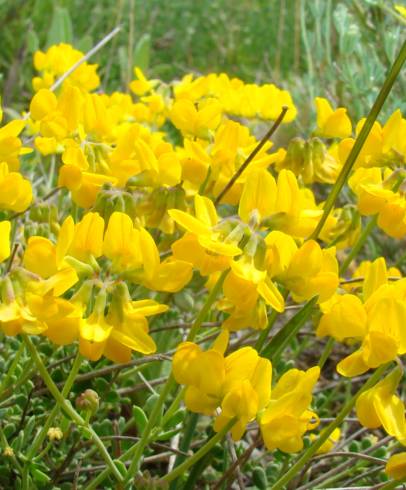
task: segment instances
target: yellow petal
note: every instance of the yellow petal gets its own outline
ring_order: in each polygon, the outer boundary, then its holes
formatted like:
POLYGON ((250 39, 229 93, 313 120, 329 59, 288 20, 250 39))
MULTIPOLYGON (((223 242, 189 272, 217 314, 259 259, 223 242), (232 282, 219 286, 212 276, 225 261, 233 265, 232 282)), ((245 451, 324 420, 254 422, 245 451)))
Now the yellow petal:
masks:
POLYGON ((358 350, 352 354, 348 356, 338 363, 337 368, 337 372, 343 376, 350 377, 357 376, 364 373, 369 370, 369 366, 365 362, 363 356, 362 350, 358 350))
POLYGON ((266 169, 261 169, 250 172, 244 185, 240 201, 238 213, 243 221, 248 222, 253 211, 257 210, 262 219, 270 215, 274 212, 277 193, 277 188, 275 180, 271 174, 266 169))
POLYGON ((207 197, 196 194, 194 202, 195 208, 195 214, 197 219, 203 223, 208 227, 212 227, 216 225, 218 221, 217 213, 214 205, 212 201, 207 197))
POLYGON ((159 291, 174 292, 178 292, 191 280, 193 272, 192 264, 181 260, 171 259, 169 258, 160 264, 154 277, 145 284, 152 289, 155 289, 159 291))
POLYGON ((55 247, 50 240, 39 236, 33 236, 28 239, 28 243, 25 252, 23 262, 24 266, 30 271, 46 279, 48 278, 57 272, 55 247))
POLYGON ((122 329, 113 328, 111 332, 111 337, 121 344, 137 352, 147 355, 156 351, 156 345, 153 339, 146 331, 147 323, 146 319, 142 317, 131 320, 127 319, 125 325, 122 329))
MULTIPOLYGON (((385 467, 385 471, 389 477, 395 480, 404 480, 406 477, 406 452, 400 452, 402 453, 395 454, 390 457, 385 467)), ((404 8, 404 15, 406 18, 406 8, 404 8)))
POLYGON ((57 106, 57 99, 54 93, 47 89, 40 89, 34 96, 31 101, 30 106, 30 112, 33 119, 38 120, 42 119, 50 113, 56 110, 57 106))
POLYGON ((11 225, 9 221, 1 221, 0 224, 0 263, 2 262, 9 257, 10 253, 10 235, 11 225))
POLYGON ((261 281, 258 285, 257 290, 259 294, 260 294, 267 304, 269 304, 275 311, 280 312, 284 312, 284 299, 277 287, 268 277, 265 281, 261 281))
POLYGON ((210 235, 211 233, 210 227, 205 224, 205 223, 185 212, 177 209, 168 210, 168 213, 173 220, 188 231, 197 235, 210 235))

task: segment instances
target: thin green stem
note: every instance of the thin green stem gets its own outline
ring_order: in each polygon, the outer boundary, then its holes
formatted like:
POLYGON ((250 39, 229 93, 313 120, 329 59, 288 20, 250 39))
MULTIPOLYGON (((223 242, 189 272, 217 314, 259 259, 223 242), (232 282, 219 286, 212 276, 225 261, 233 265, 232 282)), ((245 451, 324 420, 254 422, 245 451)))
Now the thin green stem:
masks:
POLYGON ((298 332, 303 325, 308 319, 312 312, 317 302, 317 297, 315 297, 306 303, 304 307, 286 323, 282 329, 274 336, 261 352, 261 356, 271 359, 275 363, 278 358, 292 339, 298 332))
POLYGON ((214 286, 210 292, 202 309, 201 309, 192 326, 187 337, 187 341, 192 341, 194 340, 199 329, 204 321, 217 297, 223 285, 225 279, 228 273, 228 269, 222 272, 222 273, 214 286))
POLYGON ((302 39, 305 52, 306 59, 309 78, 309 84, 310 98, 313 102, 314 94, 314 68, 311 49, 308 37, 308 32, 306 26, 306 11, 305 4, 306 0, 301 0, 300 5, 300 23, 302 35, 302 39))
POLYGON ((185 387, 181 387, 183 388, 180 388, 172 403, 162 418, 162 426, 165 427, 165 426, 170 419, 175 413, 178 409, 181 402, 184 396, 185 391, 185 387))
POLYGON ((214 436, 210 439, 195 453, 189 458, 165 476, 162 480, 166 482, 172 481, 178 477, 190 468, 194 464, 198 461, 214 447, 217 443, 221 441, 226 434, 232 427, 236 422, 236 418, 233 418, 214 436))
MULTIPOLYGON (((44 424, 42 428, 35 438, 27 455, 27 459, 30 461, 37 453, 40 447, 47 436, 48 431, 52 424, 60 409, 58 404, 53 407, 53 408, 44 424)), ((72 387, 80 368, 82 357, 79 352, 78 352, 72 366, 71 370, 64 386, 61 394, 65 399, 67 397, 72 387)))
POLYGON ((377 216, 374 216, 368 223, 365 227, 355 244, 346 258, 343 262, 340 268, 340 275, 343 275, 347 270, 349 266, 353 260, 358 254, 361 249, 365 243, 367 239, 377 223, 377 216))
MULTIPOLYGON (((3 448, 3 450, 10 447, 10 446, 7 439, 2 427, 0 426, 0 435, 1 445, 3 448)), ((20 473, 22 475, 23 473, 23 469, 16 457, 17 456, 13 455, 9 457, 13 463, 20 473)), ((4 458, 4 453, 3 456, 4 458)))
POLYGON ((333 422, 332 422, 322 431, 320 435, 287 472, 273 485, 272 490, 282 490, 298 473, 308 462, 329 437, 336 428, 341 426, 344 420, 352 410, 358 398, 363 392, 376 384, 380 379, 388 365, 387 364, 378 368, 361 388, 357 392, 344 406, 333 422))
POLYGON ((335 340, 333 337, 330 337, 327 342, 320 358, 318 365, 321 369, 323 368, 325 363, 330 355, 331 352, 333 348, 335 340))
MULTIPOLYGON (((190 445, 194 435, 199 415, 196 413, 189 412, 188 416, 188 420, 186 424, 185 429, 183 432, 183 437, 179 445, 179 449, 184 452, 188 452, 190 445)), ((186 457, 185 455, 178 455, 175 461, 174 468, 176 468, 183 463, 186 457)), ((176 490, 177 486, 176 478, 171 484, 170 489, 172 490, 176 490)))
POLYGON ((39 355, 35 346, 27 335, 25 333, 22 337, 41 376, 47 387, 61 409, 71 418, 73 422, 87 431, 98 449, 106 464, 118 482, 123 482, 123 477, 105 447, 102 441, 90 425, 86 423, 84 419, 80 415, 64 397, 58 389, 49 374, 39 355))
POLYGON ((405 41, 394 63, 391 68, 381 89, 356 140, 338 177, 325 203, 322 216, 317 226, 311 236, 312 239, 317 239, 328 217, 334 206, 336 200, 342 188, 345 184, 352 169, 367 138, 379 114, 381 109, 393 86, 406 59, 406 41, 405 41))

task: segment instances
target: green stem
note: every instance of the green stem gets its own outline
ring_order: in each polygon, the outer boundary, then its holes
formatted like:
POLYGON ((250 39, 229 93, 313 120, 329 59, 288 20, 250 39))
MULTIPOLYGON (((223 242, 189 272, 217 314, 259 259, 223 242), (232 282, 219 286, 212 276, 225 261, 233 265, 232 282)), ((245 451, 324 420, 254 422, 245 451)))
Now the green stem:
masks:
POLYGON ((223 285, 225 279, 228 273, 228 269, 223 271, 216 283, 210 292, 202 309, 201 309, 192 326, 187 337, 187 341, 193 341, 195 338, 198 331, 209 312, 219 293, 223 285))
POLYGON ((309 78, 309 89, 311 102, 313 102, 314 96, 314 69, 311 49, 308 37, 308 33, 306 25, 306 15, 305 0, 301 0, 300 5, 300 23, 302 35, 302 39, 305 52, 306 59, 309 78))
MULTIPOLYGON (((54 406, 42 428, 35 438, 28 453, 27 458, 29 462, 34 457, 35 457, 40 447, 47 436, 48 431, 52 424, 60 409, 58 404, 54 406)), ((76 377, 79 371, 82 359, 80 353, 78 352, 74 361, 70 372, 68 377, 62 390, 62 395, 65 399, 67 397, 72 387, 76 377)))
POLYGON ((166 482, 170 482, 178 477, 186 471, 194 464, 198 461, 214 447, 217 443, 221 441, 226 434, 236 422, 236 418, 233 418, 214 436, 208 441, 195 453, 189 458, 165 476, 162 480, 166 482))
POLYGON ((312 312, 317 302, 317 296, 308 301, 300 311, 287 322, 284 326, 271 340, 265 347, 261 353, 261 356, 271 359, 275 363, 277 359, 292 339, 298 332, 302 326, 308 319, 312 312))
POLYGON ((105 447, 102 441, 90 425, 85 423, 84 419, 80 416, 68 401, 64 397, 58 389, 50 376, 41 359, 37 351, 35 346, 27 335, 23 333, 22 337, 40 374, 48 389, 49 390, 59 406, 72 420, 77 425, 84 428, 89 433, 91 438, 97 447, 106 464, 119 482, 123 482, 123 477, 105 447))
POLYGON ((327 342, 320 358, 318 365, 321 369, 323 368, 325 363, 330 355, 331 352, 333 348, 335 340, 333 337, 330 337, 327 342))
MULTIPOLYGON (((185 429, 183 433, 183 437, 179 446, 179 449, 184 452, 188 452, 190 445, 194 435, 199 415, 196 413, 189 412, 188 419, 189 419, 186 425, 185 429)), ((175 461, 174 468, 176 468, 183 463, 186 458, 186 455, 178 455, 175 461)), ((171 483, 170 490, 176 490, 177 486, 177 482, 176 479, 171 483)))
MULTIPOLYGON (((0 435, 1 445, 3 448, 3 450, 10 447, 6 436, 1 426, 0 427, 0 435)), ((23 472, 23 469, 16 457, 15 455, 11 456, 10 457, 10 458, 13 463, 20 473, 22 476, 23 472)), ((4 458, 4 453, 3 456, 4 458)))
POLYGON ((362 148, 385 101, 388 96, 397 77, 406 59, 406 41, 405 41, 395 61, 392 66, 380 91, 356 140, 338 177, 325 203, 322 216, 316 228, 310 238, 317 239, 328 217, 334 206, 335 202, 351 171, 362 148))
POLYGON ((24 467, 22 474, 22 490, 29 490, 29 470, 27 465, 26 467, 24 467))
POLYGON ((314 442, 303 454, 289 470, 272 486, 272 490, 283 490, 286 486, 308 462, 329 437, 335 429, 341 425, 353 408, 359 396, 366 390, 373 386, 377 383, 388 366, 387 364, 378 368, 367 381, 349 401, 344 406, 334 421, 329 424, 321 433, 319 437, 314 442))
POLYGON ((340 275, 344 274, 353 260, 358 254, 361 249, 365 243, 368 237, 377 223, 377 216, 374 216, 368 223, 365 227, 351 251, 346 258, 342 264, 340 268, 340 275))
POLYGON ((179 390, 171 405, 165 413, 165 414, 162 418, 162 424, 161 422, 162 427, 166 427, 165 426, 170 419, 175 413, 178 409, 180 404, 183 399, 186 387, 183 387, 179 389, 179 390))

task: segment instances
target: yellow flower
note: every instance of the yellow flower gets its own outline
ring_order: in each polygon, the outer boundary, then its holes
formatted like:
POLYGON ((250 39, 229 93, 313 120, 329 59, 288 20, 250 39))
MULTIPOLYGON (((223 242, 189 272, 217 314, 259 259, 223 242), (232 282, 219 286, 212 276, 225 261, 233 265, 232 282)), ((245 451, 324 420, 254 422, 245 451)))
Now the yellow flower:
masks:
POLYGON ((313 240, 309 240, 302 245, 293 255, 289 264, 285 271, 278 275, 277 277, 292 293, 294 299, 298 302, 310 299, 314 296, 319 296, 319 301, 325 301, 333 295, 339 285, 338 270, 338 264, 335 255, 335 248, 322 249, 317 242, 313 240))
MULTIPOLYGON (((393 455, 389 458, 385 467, 385 471, 387 475, 395 480, 404 480, 406 477, 406 452, 402 452, 393 455)), ((404 14, 406 18, 406 8, 404 14)))
POLYGON ((0 163, 6 163, 10 171, 14 172, 19 170, 20 163, 19 162, 19 156, 32 152, 31 148, 23 147, 19 135, 27 123, 23 120, 14 120, 0 128, 0 163))
POLYGON ((217 432, 235 416, 238 420, 232 429, 232 435, 235 440, 239 439, 243 435, 247 423, 255 418, 256 414, 266 406, 270 398, 272 370, 271 363, 267 359, 259 357, 257 352, 251 347, 241 348, 224 358, 224 353, 228 339, 228 333, 224 330, 217 339, 212 348, 204 352, 195 344, 191 342, 184 342, 179 345, 173 359, 173 373, 176 381, 187 386, 185 394, 185 404, 189 410, 208 415, 213 415, 216 408, 221 407, 221 412, 215 423, 214 428, 217 432))
POLYGON ((198 236, 191 233, 185 233, 180 239, 174 242, 171 246, 174 258, 190 263, 197 269, 198 269, 201 275, 206 276, 216 272, 223 271, 229 268, 230 264, 230 258, 222 255, 213 254, 199 243, 198 236))
POLYGON ((44 332, 40 332, 47 337, 53 342, 58 345, 68 345, 75 341, 78 337, 79 328, 82 315, 82 307, 76 305, 65 299, 56 297, 49 293, 45 294, 27 293, 26 298, 27 305, 32 315, 45 326, 44 332))
POLYGON ((65 227, 60 228, 66 233, 66 241, 70 242, 65 251, 66 255, 70 255, 84 262, 88 262, 90 257, 99 258, 102 254, 104 227, 104 219, 97 213, 89 212, 83 217, 81 221, 72 227, 73 221, 69 216, 65 222, 65 227))
POLYGON ((47 436, 51 442, 58 441, 59 441, 63 438, 63 434, 62 430, 58 427, 50 427, 47 433, 47 436))
POLYGON ((241 260, 231 262, 231 271, 226 278, 224 288, 226 296, 235 304, 243 308, 245 303, 247 310, 254 305, 259 294, 266 303, 279 312, 284 311, 284 301, 283 297, 274 283, 270 279, 265 270, 263 271, 257 269, 250 258, 244 256, 241 260))
POLYGON ((239 210, 239 214, 242 220, 248 222, 251 216, 258 221, 266 219, 261 224, 282 231, 298 238, 305 238, 314 230, 322 213, 315 204, 313 195, 309 189, 300 189, 295 174, 289 170, 281 170, 276 181, 266 169, 255 169, 248 174, 244 185, 239 210))
POLYGON ((132 92, 139 96, 141 96, 149 92, 153 89, 154 83, 147 80, 147 79, 142 71, 140 67, 134 67, 134 74, 136 79, 131 82, 129 86, 132 92))
POLYGON ((349 338, 363 338, 367 331, 367 324, 368 318, 363 303, 357 296, 348 294, 334 296, 328 303, 321 306, 324 313, 317 328, 317 335, 320 336, 330 335, 339 341, 349 338))
MULTIPOLYGON (((42 72, 42 75, 33 78, 32 82, 34 90, 37 91, 43 88, 48 88, 54 83, 55 79, 66 72, 85 55, 79 51, 75 50, 70 44, 60 43, 60 44, 51 46, 46 52, 40 51, 36 51, 34 55, 34 66, 37 71, 42 72)), ((100 81, 96 71, 98 66, 83 62, 77 69, 73 71, 65 81, 63 85, 73 85, 85 90, 93 90, 98 87, 100 81)))
POLYGON ((403 6, 398 4, 395 4, 395 10, 404 17, 406 18, 406 7, 403 6))
POLYGON ((333 110, 328 100, 324 98, 316 97, 315 101, 317 110, 317 133, 321 136, 328 138, 346 138, 351 134, 352 130, 351 122, 347 114, 347 110, 344 108, 340 108, 333 110))
POLYGON ((8 163, 4 162, 0 164, 0 209, 11 210, 17 212, 23 212, 28 208, 32 201, 32 190, 31 183, 18 172, 9 172, 8 163))
POLYGON ((195 136, 201 138, 208 138, 209 131, 213 131, 217 128, 221 121, 222 113, 222 106, 217 100, 208 98, 202 102, 196 103, 186 99, 181 99, 174 102, 170 114, 171 121, 183 134, 195 136))
POLYGON ((285 452, 296 452, 301 450, 303 446, 303 442, 302 438, 305 432, 313 428, 319 423, 316 415, 308 409, 312 399, 312 390, 320 374, 320 370, 317 366, 304 371, 293 369, 287 371, 280 379, 272 392, 271 399, 267 407, 259 416, 259 422, 263 439, 268 450, 272 450, 277 448, 285 452))
POLYGON ((125 301, 119 309, 113 299, 111 304, 107 318, 113 327, 107 340, 104 349, 104 355, 111 360, 118 363, 122 363, 129 362, 131 358, 131 352, 134 351, 144 354, 150 354, 156 351, 156 345, 153 339, 148 333, 148 322, 146 318, 148 316, 159 314, 168 310, 168 306, 160 304, 152 300, 125 301))
POLYGON ((346 376, 353 376, 361 374, 371 368, 375 368, 391 360, 395 359, 398 354, 402 354, 406 352, 406 336, 403 327, 406 317, 406 307, 404 304, 404 291, 405 285, 403 281, 395 285, 383 285, 376 292, 370 296, 365 305, 368 319, 367 323, 368 329, 358 350, 343 360, 338 364, 337 369, 340 373, 346 376))
MULTIPOLYGON (((406 151, 406 142, 403 136, 406 128, 406 121, 403 117, 398 108, 389 118, 383 127, 376 120, 358 156, 355 164, 355 168, 364 167, 380 167, 386 165, 403 165, 406 151)), ((352 138, 346 138, 339 143, 338 150, 339 158, 343 164, 356 141, 352 138)), ((357 124, 355 133, 357 137, 366 121, 364 117, 357 124)))
POLYGON ((225 240, 220 231, 215 230, 219 220, 216 210, 213 203, 209 198, 196 194, 194 199, 195 217, 186 212, 176 209, 172 209, 168 211, 171 218, 190 233, 194 234, 197 238, 199 244, 210 252, 228 257, 239 255, 241 251, 236 244, 230 243, 225 240))
POLYGON ((135 228, 131 218, 124 213, 114 212, 111 216, 104 236, 103 247, 103 254, 112 261, 111 269, 132 281, 140 283, 151 289, 156 289, 169 292, 179 291, 192 278, 192 265, 185 261, 169 257, 161 263, 158 250, 151 235, 143 227, 135 228))
POLYGON ((357 400, 356 405, 356 411, 358 419, 363 426, 371 429, 378 428, 382 426, 388 434, 394 437, 405 446, 406 442, 406 430, 405 409, 403 401, 395 394, 396 389, 402 377, 403 373, 400 368, 396 368, 381 381, 377 383, 374 387, 362 393, 357 400))

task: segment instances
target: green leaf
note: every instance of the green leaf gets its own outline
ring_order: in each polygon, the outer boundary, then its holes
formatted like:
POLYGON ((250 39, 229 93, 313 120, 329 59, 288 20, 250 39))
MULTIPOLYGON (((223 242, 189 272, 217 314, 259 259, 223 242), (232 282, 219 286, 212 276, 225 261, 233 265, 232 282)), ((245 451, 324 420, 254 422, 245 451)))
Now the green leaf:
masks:
POLYGON ((159 399, 159 395, 157 394, 153 394, 149 396, 144 405, 144 409, 147 414, 150 415, 153 409, 155 404, 156 404, 158 399, 159 399))
POLYGON ((73 35, 72 32, 72 23, 69 12, 66 8, 57 6, 55 6, 51 23, 49 30, 48 29, 47 44, 49 46, 63 42, 65 43, 72 44, 73 35))
POLYGON ((163 441, 171 439, 173 437, 179 433, 182 429, 183 428, 178 428, 168 431, 162 432, 157 435, 155 439, 159 441, 163 441))
POLYGON ((182 408, 178 410, 177 410, 171 418, 166 422, 165 427, 173 427, 177 425, 183 421, 186 415, 186 411, 182 408))
POLYGON ((151 38, 149 34, 144 34, 139 40, 135 47, 133 57, 133 65, 139 67, 143 71, 147 70, 149 66, 150 59, 151 43, 151 38))
POLYGON ((27 34, 27 48, 28 52, 32 54, 33 53, 39 49, 39 39, 35 31, 31 30, 29 30, 27 34))
POLYGON ((127 469, 125 465, 121 460, 117 459, 115 459, 114 462, 116 466, 120 473, 124 476, 126 476, 127 472, 127 469))
POLYGON ((75 42, 75 47, 81 51, 85 53, 89 51, 93 46, 93 41, 92 37, 88 34, 85 34, 76 44, 75 42))
POLYGON ((267 477, 265 471, 261 466, 258 466, 253 469, 252 476, 253 483, 254 483, 256 488, 263 490, 266 490, 268 487, 267 477))
POLYGON ((139 434, 142 434, 148 422, 147 416, 146 415, 142 408, 138 406, 133 406, 132 413, 135 423, 136 427, 137 427, 139 434))
POLYGON ((46 483, 50 482, 50 478, 42 471, 33 465, 31 465, 30 470, 31 473, 35 481, 39 482, 40 483, 46 483))
POLYGON ((295 315, 290 319, 278 333, 274 336, 261 353, 262 356, 270 359, 273 361, 280 355, 289 343, 291 339, 295 336, 301 327, 308 319, 312 312, 318 297, 314 297, 295 315))

